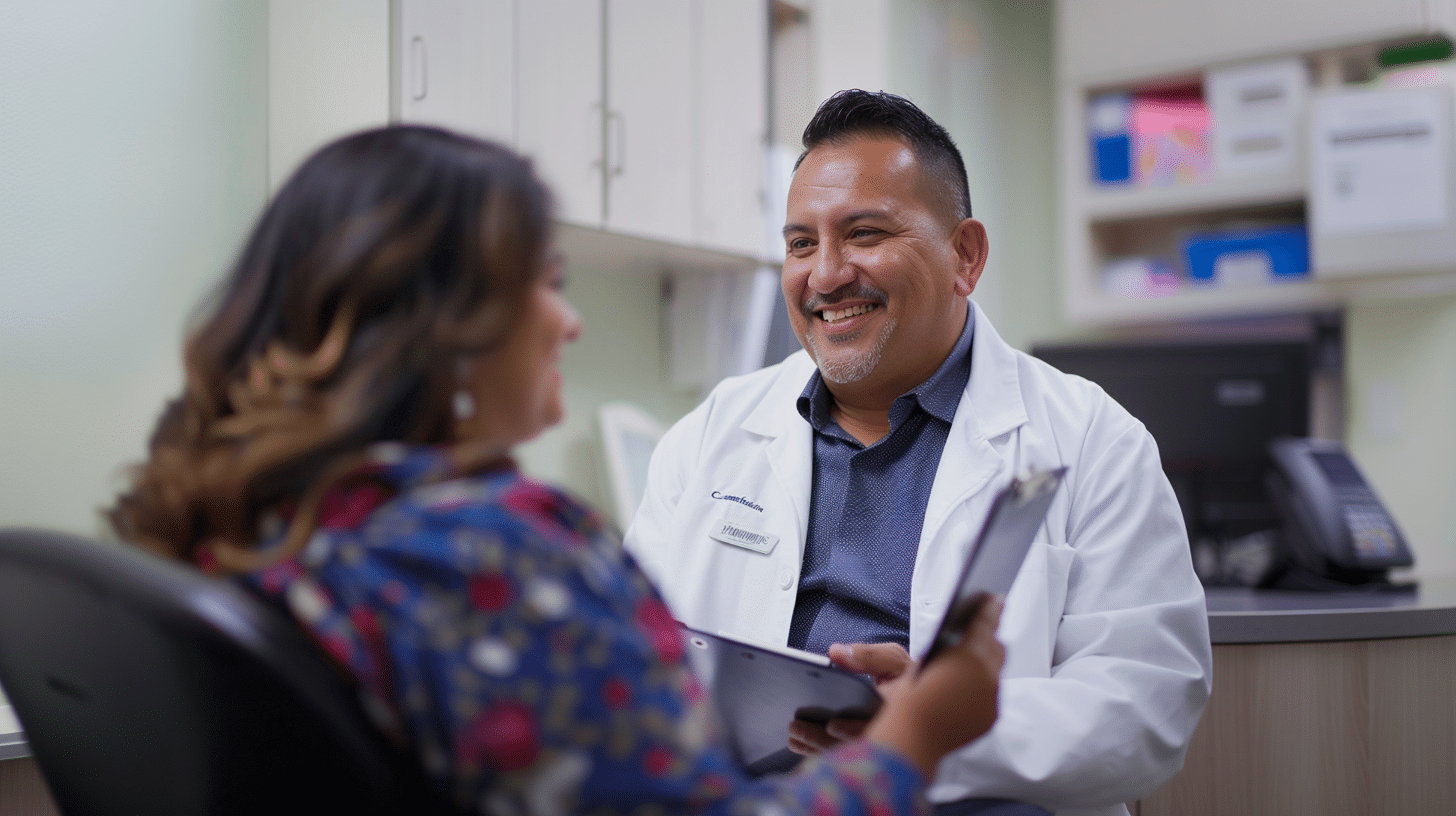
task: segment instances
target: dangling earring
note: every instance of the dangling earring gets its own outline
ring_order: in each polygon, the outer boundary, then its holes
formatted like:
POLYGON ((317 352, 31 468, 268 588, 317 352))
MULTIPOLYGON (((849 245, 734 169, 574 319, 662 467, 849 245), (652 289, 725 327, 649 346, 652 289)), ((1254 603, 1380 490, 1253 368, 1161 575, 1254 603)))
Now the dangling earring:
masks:
POLYGON ((474 416, 476 408, 473 396, 466 390, 462 388, 455 391, 452 401, 454 415, 457 420, 468 420, 474 416))
POLYGON ((457 363, 456 370, 457 387, 452 398, 452 406, 454 415, 457 420, 467 420, 473 417, 476 411, 476 402, 468 387, 470 380, 470 362, 462 357, 457 363))

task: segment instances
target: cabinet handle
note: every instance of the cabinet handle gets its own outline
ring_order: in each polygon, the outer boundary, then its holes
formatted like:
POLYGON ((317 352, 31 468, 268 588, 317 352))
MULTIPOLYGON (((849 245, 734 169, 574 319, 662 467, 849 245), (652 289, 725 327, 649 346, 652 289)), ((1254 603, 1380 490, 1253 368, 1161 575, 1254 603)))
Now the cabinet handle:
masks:
POLYGON ((417 35, 412 38, 410 51, 413 80, 411 92, 412 99, 416 101, 422 100, 426 97, 428 89, 427 82, 427 55, 425 42, 421 36, 417 35))
POLYGON ((624 118, 618 111, 609 111, 607 115, 608 131, 611 142, 609 146, 610 164, 608 170, 609 176, 619 176, 623 174, 625 167, 625 127, 624 118))
POLYGON ((584 138, 589 143, 597 147, 591 151, 592 159, 590 166, 593 171, 601 171, 605 172, 608 162, 607 158, 610 138, 608 128, 610 114, 606 112, 604 102, 596 101, 591 104, 584 122, 584 138))

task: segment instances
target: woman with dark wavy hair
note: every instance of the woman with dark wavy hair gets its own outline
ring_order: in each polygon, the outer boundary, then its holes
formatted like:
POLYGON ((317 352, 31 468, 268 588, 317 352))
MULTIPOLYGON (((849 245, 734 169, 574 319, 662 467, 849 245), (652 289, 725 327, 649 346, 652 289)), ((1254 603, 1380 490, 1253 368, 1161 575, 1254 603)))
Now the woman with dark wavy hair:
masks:
POLYGON ((526 161, 504 148, 437 129, 403 126, 363 132, 327 145, 302 165, 269 205, 184 351, 185 388, 164 411, 131 487, 109 513, 117 533, 138 545, 239 580, 282 605, 359 684, 377 725, 416 752, 429 776, 462 807, 484 813, 542 813, 766 809, 790 812, 908 813, 924 806, 919 791, 941 755, 987 731, 993 721, 1001 649, 994 639, 995 609, 977 619, 964 646, 885 687, 886 703, 860 740, 787 777, 750 782, 715 743, 707 704, 684 661, 683 638, 660 598, 590 510, 560 492, 520 476, 509 450, 562 418, 558 352, 581 331, 581 319, 562 296, 560 262, 552 250, 549 197, 526 161))

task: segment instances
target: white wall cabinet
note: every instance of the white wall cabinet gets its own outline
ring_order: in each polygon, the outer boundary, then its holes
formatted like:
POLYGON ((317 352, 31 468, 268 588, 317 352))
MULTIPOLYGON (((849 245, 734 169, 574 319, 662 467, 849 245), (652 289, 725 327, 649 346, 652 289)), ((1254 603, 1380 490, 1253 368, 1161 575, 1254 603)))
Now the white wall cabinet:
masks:
POLYGON ((609 229, 676 242, 694 241, 692 169, 694 161, 694 78, 692 55, 696 3, 679 0, 630 0, 626 2, 609 2, 605 23, 607 96, 606 135, 607 188, 605 222, 609 229))
POLYGON ((512 0, 408 0, 397 5, 394 40, 397 112, 400 121, 438 124, 513 145, 515 138, 516 84, 514 80, 516 3, 512 0))
MULTIPOLYGON (((769 57, 769 4, 758 0, 698 0, 694 71, 697 83, 693 97, 697 152, 692 184, 702 205, 696 209, 695 235, 703 246, 757 256, 764 251, 766 231, 777 235, 782 223, 764 225, 769 212, 767 172, 769 57)), ((781 242, 771 244, 781 255, 781 242)))
POLYGON ((1226 0, 1217 4, 1184 0, 1060 0, 1057 5, 1058 177, 1064 305, 1068 317, 1083 323, 1126 323, 1311 310, 1333 307, 1368 292, 1396 293, 1399 282, 1347 284, 1323 279, 1316 268, 1309 279, 1273 284, 1217 288, 1186 287, 1157 297, 1131 297, 1104 289, 1102 274, 1106 262, 1120 257, 1141 256, 1177 259, 1179 239, 1190 232, 1256 221, 1307 221, 1308 168, 1304 162, 1285 172, 1213 177, 1201 182, 1165 187, 1099 187, 1093 182, 1088 131, 1088 99, 1097 93, 1199 84, 1205 70, 1290 56, 1309 63, 1316 90, 1329 90, 1373 60, 1380 47, 1456 30, 1456 3, 1451 0, 1326 0, 1226 0))
POLYGON ((603 98, 601 0, 552 0, 548 2, 520 2, 516 0, 396 0, 394 7, 394 96, 399 121, 441 125, 499 141, 516 148, 526 145, 539 173, 555 193, 558 217, 582 225, 601 227, 603 206, 602 128, 603 98))
POLYGON ((400 120, 437 123, 505 141, 530 156, 556 195, 561 220, 611 232, 753 256, 762 255, 764 227, 763 169, 767 138, 767 72, 768 2, 757 0, 395 0, 395 95, 400 120))
POLYGON ((602 0, 518 0, 517 72, 518 126, 515 147, 533 158, 541 174, 557 197, 558 217, 583 226, 602 227, 604 205, 603 120, 605 109, 603 74, 602 0))
POLYGON ((268 175, 270 192, 275 191, 303 159, 327 142, 353 131, 386 125, 391 118, 389 0, 270 0, 268 7, 268 175))

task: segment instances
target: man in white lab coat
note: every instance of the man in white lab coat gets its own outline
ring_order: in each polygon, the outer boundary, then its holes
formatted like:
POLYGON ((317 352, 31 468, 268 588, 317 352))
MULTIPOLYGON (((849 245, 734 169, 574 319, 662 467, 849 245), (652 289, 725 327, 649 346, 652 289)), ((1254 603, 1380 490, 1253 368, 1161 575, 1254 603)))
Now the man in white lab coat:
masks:
MULTIPOLYGON (((917 656, 925 652, 993 495, 1027 466, 1068 467, 1066 478, 1006 600, 999 636, 1008 647, 999 719, 992 732, 945 759, 928 794, 944 814, 1040 812, 1124 814, 1123 804, 1157 789, 1178 770, 1210 690, 1211 656, 1202 588, 1193 572, 1181 515, 1148 431, 1095 385, 1060 372, 1008 346, 970 299, 986 260, 986 232, 971 216, 964 166, 948 134, 911 103, 893 95, 846 91, 825 102, 805 131, 805 149, 789 191, 783 288, 793 327, 806 350, 760 372, 727 380, 664 436, 653 457, 645 496, 625 543, 661 588, 678 618, 691 627, 823 652, 836 643, 898 643, 917 656)), ((832 654, 850 665, 896 646, 832 654)), ((817 747, 831 737, 801 731, 799 747, 817 747)))

